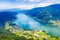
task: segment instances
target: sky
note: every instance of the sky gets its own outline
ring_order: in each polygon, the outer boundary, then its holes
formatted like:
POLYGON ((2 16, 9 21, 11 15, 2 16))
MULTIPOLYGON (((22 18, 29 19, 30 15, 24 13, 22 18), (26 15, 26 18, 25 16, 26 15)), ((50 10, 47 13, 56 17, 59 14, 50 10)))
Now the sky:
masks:
POLYGON ((37 7, 44 7, 54 4, 60 4, 60 0, 0 0, 0 10, 9 9, 17 8, 24 9, 28 9, 26 10, 31 9, 37 7))

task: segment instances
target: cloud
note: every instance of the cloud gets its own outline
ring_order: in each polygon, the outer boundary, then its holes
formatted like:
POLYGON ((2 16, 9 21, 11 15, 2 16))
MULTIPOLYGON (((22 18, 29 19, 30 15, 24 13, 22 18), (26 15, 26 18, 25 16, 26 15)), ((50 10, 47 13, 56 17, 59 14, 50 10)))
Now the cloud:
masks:
POLYGON ((10 3, 0 3, 0 9, 2 10, 7 9, 11 9, 16 7, 13 6, 16 6, 10 3))
POLYGON ((41 3, 36 6, 38 7, 45 7, 53 4, 55 3, 41 3))
POLYGON ((43 0, 29 0, 29 2, 41 2, 43 0))
MULTIPOLYGON (((13 8, 25 9, 28 10, 36 7, 45 7, 45 6, 48 6, 53 4, 60 4, 60 0, 13 0, 13 1, 12 0, 9 0, 9 2, 7 0, 5 2, 2 1, 2 3, 0 2, 0 8, 1 10, 4 10, 4 9, 13 9, 13 8), (21 2, 20 2, 21 1, 21 2)), ((0 0, 1 1, 1 0, 0 0)))
POLYGON ((35 8, 35 5, 21 5, 16 7, 19 7, 17 8, 24 9, 30 9, 35 8))
POLYGON ((1 10, 8 9, 18 8, 21 9, 31 9, 35 7, 36 6, 31 4, 27 5, 25 4, 21 5, 19 4, 15 4, 5 3, 0 3, 0 8, 1 10))
POLYGON ((36 1, 36 3, 44 1, 45 0, 15 0, 18 2, 24 2, 31 3, 35 3, 36 1))
POLYGON ((47 2, 52 3, 60 3, 60 0, 47 0, 47 2))
POLYGON ((17 2, 25 2, 30 3, 28 2, 33 3, 43 3, 41 2, 46 3, 60 3, 60 0, 17 0, 17 2))

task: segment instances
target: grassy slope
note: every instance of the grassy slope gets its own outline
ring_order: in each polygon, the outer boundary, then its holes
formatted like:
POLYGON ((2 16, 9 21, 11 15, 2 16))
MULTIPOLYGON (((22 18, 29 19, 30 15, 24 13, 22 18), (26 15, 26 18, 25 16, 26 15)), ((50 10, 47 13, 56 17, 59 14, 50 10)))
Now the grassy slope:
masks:
POLYGON ((9 26, 9 24, 7 23, 6 27, 7 29, 2 29, 2 28, 0 28, 0 40, 60 40, 60 38, 55 37, 51 36, 42 31, 22 30, 21 29, 17 31, 16 29, 13 28, 12 26, 9 26), (10 31, 10 29, 12 27, 12 29, 15 29, 10 31), (7 27, 8 27, 8 28, 7 27), (9 27, 10 27, 10 28, 9 27))

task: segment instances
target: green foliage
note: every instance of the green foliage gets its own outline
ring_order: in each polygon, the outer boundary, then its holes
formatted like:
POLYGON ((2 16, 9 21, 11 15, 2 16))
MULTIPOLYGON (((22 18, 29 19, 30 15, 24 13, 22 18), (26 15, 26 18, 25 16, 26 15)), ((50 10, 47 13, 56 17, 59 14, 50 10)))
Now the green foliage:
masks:
POLYGON ((26 30, 21 30, 15 31, 17 30, 13 28, 13 27, 8 24, 10 23, 6 23, 5 27, 7 28, 5 29, 0 28, 0 40, 60 40, 60 38, 53 37, 47 34, 43 31, 36 31, 28 30, 30 31, 26 30), (12 27, 12 29, 14 29, 14 30, 10 31, 12 27))

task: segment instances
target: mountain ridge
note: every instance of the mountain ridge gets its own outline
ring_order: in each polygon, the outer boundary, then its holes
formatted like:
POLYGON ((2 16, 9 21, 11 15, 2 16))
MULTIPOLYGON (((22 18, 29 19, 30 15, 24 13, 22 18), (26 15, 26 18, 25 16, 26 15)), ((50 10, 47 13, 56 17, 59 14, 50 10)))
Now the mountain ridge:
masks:
POLYGON ((54 4, 54 5, 51 5, 46 7, 38 7, 38 8, 31 9, 31 10, 26 13, 28 15, 33 17, 36 17, 38 19, 50 20, 50 19, 53 19, 53 20, 60 20, 60 4, 54 4), (44 19, 45 17, 46 19, 44 19), (49 18, 47 19, 47 18, 49 18), (47 18, 46 17, 47 17, 47 18))

